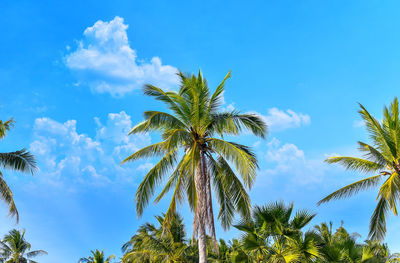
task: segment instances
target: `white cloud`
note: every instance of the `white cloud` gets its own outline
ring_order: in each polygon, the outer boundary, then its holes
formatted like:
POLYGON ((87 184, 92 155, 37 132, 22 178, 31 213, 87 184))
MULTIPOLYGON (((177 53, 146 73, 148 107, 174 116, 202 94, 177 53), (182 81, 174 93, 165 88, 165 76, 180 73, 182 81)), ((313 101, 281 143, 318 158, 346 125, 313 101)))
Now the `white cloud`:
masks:
POLYGON ((304 160, 304 152, 297 147, 297 146, 293 144, 287 143, 281 146, 281 142, 278 139, 274 138, 268 143, 267 160, 270 161, 275 162, 279 164, 285 165, 291 162, 291 161, 304 160))
POLYGON ((279 180, 289 180, 294 183, 303 185, 322 181, 326 167, 322 159, 310 159, 306 158, 304 151, 298 148, 295 144, 287 143, 282 144, 278 139, 274 138, 267 144, 267 151, 264 156, 269 167, 261 172, 268 176, 279 176, 279 180))
POLYGON ((140 149, 140 146, 146 145, 150 144, 151 140, 149 134, 141 134, 130 136, 127 135, 133 126, 130 116, 123 111, 119 113, 109 113, 108 116, 106 126, 102 125, 99 119, 95 117, 95 120, 98 126, 96 137, 98 140, 102 140, 106 143, 110 143, 114 148, 113 152, 119 156, 124 156, 124 159, 127 154, 131 153, 140 149))
POLYGON ((274 107, 269 109, 267 115, 263 115, 265 121, 269 127, 270 131, 281 131, 292 128, 296 128, 302 126, 309 125, 311 121, 310 115, 295 112, 289 109, 285 111, 279 109, 274 107))
POLYGON ((151 140, 149 135, 141 135, 127 136, 129 130, 132 126, 131 117, 123 111, 119 113, 109 113, 107 120, 106 125, 102 125, 99 119, 95 118, 98 127, 94 138, 82 133, 77 133, 77 122, 74 120, 69 120, 63 123, 58 122, 49 118, 39 118, 35 120, 34 129, 34 140, 30 145, 30 150, 37 156, 42 177, 50 183, 62 185, 62 182, 67 181, 75 183, 87 183, 100 184, 107 183, 120 179, 126 179, 131 176, 135 171, 132 166, 120 166, 121 160, 138 149, 150 143, 151 140))
POLYGON ((93 92, 104 93, 109 93, 114 96, 121 96, 135 89, 141 88, 143 84, 150 83, 166 89, 170 88, 178 83, 178 79, 176 74, 177 70, 175 67, 168 65, 162 65, 160 57, 153 57, 148 63, 138 59, 136 52, 130 45, 128 40, 127 31, 128 25, 124 24, 123 18, 117 16, 113 20, 106 22, 99 20, 92 27, 88 27, 83 33, 84 37, 79 43, 77 49, 66 56, 65 61, 66 65, 77 74, 79 81, 88 84, 93 92))

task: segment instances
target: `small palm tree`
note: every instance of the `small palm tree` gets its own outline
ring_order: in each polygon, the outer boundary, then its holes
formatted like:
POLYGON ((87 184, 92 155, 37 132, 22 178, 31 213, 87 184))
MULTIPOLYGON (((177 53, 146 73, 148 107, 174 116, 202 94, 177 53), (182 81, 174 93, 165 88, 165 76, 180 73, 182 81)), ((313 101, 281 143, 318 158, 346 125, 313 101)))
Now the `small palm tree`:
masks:
POLYGON ((257 206, 253 208, 253 215, 251 221, 244 221, 234 226, 243 232, 241 243, 244 250, 257 262, 312 262, 321 257, 321 254, 311 232, 302 233, 302 229, 309 224, 315 215, 306 210, 300 210, 294 213, 294 204, 286 205, 282 202, 276 202, 263 206, 257 206))
POLYGON ((86 258, 81 258, 79 261, 79 263, 111 263, 111 260, 115 258, 115 256, 113 255, 108 256, 110 257, 105 258, 104 251, 100 251, 96 249, 95 251, 91 250, 92 255, 86 258))
POLYGON ((225 140, 226 135, 238 135, 245 129, 258 136, 266 137, 266 125, 260 117, 254 114, 242 114, 237 111, 221 112, 220 108, 223 96, 225 82, 230 76, 229 72, 212 95, 201 72, 197 75, 187 76, 180 73, 181 86, 178 92, 166 91, 148 84, 144 89, 144 93, 166 104, 171 112, 153 111, 148 111, 144 113, 145 120, 137 125, 131 130, 131 134, 157 131, 161 133, 162 142, 150 145, 134 153, 122 162, 134 161, 143 158, 162 156, 161 160, 146 174, 136 193, 136 209, 139 216, 143 213, 143 210, 148 203, 156 188, 164 180, 166 175, 171 172, 165 187, 155 201, 157 202, 164 197, 167 192, 173 190, 172 199, 166 214, 165 224, 168 224, 175 213, 177 204, 183 201, 186 195, 190 207, 194 213, 194 232, 193 241, 198 233, 199 259, 200 263, 206 262, 207 251, 206 240, 206 227, 208 226, 210 235, 216 243, 212 198, 212 183, 220 205, 219 218, 224 228, 228 228, 232 222, 235 211, 246 217, 250 214, 250 201, 246 189, 251 187, 254 182, 258 165, 255 155, 247 146, 225 140), (237 175, 239 174, 245 186, 237 175), (236 169, 231 168, 232 163, 236 169))
POLYGON ((5 263, 37 263, 31 258, 41 255, 45 255, 48 253, 43 250, 30 251, 32 245, 26 241, 24 236, 25 234, 25 230, 19 231, 13 228, 0 242, 0 262, 5 263))
POLYGON ((372 173, 376 174, 346 186, 334 192, 323 199, 318 203, 321 204, 336 199, 345 198, 353 195, 362 190, 366 190, 380 185, 377 198, 378 202, 371 218, 370 225, 369 237, 374 240, 381 240, 385 237, 386 231, 386 219, 387 215, 390 210, 397 216, 397 204, 400 194, 400 132, 399 103, 397 98, 395 98, 389 108, 385 106, 383 112, 383 119, 381 123, 375 118, 360 104, 360 114, 363 119, 371 140, 371 145, 363 142, 358 142, 360 151, 364 154, 364 158, 341 156, 337 156, 326 159, 327 163, 338 163, 342 165, 347 169, 353 170, 365 173, 372 173))
POLYGON ((323 257, 315 262, 322 263, 343 263, 347 262, 358 263, 381 263, 400 262, 399 260, 398 254, 391 254, 386 244, 382 244, 377 241, 368 240, 364 243, 358 243, 357 239, 361 236, 357 233, 350 234, 343 226, 343 224, 333 233, 332 228, 332 224, 321 223, 321 224, 314 227, 314 238, 320 249, 322 256, 323 257))
MULTIPOLYGON (((36 164, 34 156, 25 149, 23 149, 13 152, 0 153, 0 168, 8 169, 33 174, 36 168, 36 164)), ((9 207, 9 215, 14 216, 18 224, 19 219, 19 215, 15 204, 11 190, 5 180, 3 173, 0 170, 0 197, 9 207)), ((4 122, 0 119, 0 139, 2 139, 6 136, 8 131, 13 127, 14 123, 14 119, 10 119, 4 122)))
POLYGON ((121 261, 125 263, 154 262, 168 262, 172 263, 177 262, 192 262, 189 254, 191 247, 187 245, 186 234, 184 227, 183 220, 177 213, 172 219, 170 227, 168 228, 163 227, 163 223, 165 219, 164 215, 155 217, 160 225, 157 227, 150 223, 146 223, 140 227, 136 234, 128 242, 123 245, 122 250, 124 254, 121 261))

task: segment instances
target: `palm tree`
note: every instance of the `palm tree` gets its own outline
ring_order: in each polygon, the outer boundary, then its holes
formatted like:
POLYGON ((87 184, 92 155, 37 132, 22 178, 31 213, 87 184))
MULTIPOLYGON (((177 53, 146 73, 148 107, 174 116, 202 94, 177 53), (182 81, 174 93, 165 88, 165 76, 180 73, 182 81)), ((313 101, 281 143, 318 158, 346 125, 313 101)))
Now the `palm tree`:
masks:
POLYGON ((282 202, 275 202, 262 206, 257 206, 253 208, 253 213, 252 220, 248 221, 244 221, 234 226, 243 232, 241 243, 244 250, 252 257, 255 262, 312 262, 321 257, 319 248, 313 238, 313 232, 302 233, 302 229, 309 224, 315 215, 306 210, 300 210, 294 213, 294 204, 286 205, 282 202))
POLYGON ((343 223, 333 234, 332 228, 332 224, 321 223, 320 225, 315 226, 315 234, 314 238, 319 247, 323 257, 316 261, 319 263, 343 263, 347 262, 360 263, 381 263, 400 262, 399 254, 391 254, 386 244, 382 244, 377 241, 368 240, 363 244, 356 242, 360 235, 356 233, 351 234, 343 227, 343 223))
MULTIPOLYGON (((26 149, 23 149, 13 152, 0 153, 0 166, 1 168, 13 170, 33 174, 36 168, 36 164, 34 156, 29 153, 26 149)), ((15 217, 18 224, 19 219, 19 215, 16 206, 14 202, 13 195, 11 191, 4 178, 4 176, 0 170, 0 197, 9 207, 9 215, 15 217)), ((0 139, 2 139, 6 136, 8 131, 14 126, 14 121, 12 118, 4 122, 0 119, 0 139)))
POLYGON ((155 190, 169 173, 169 178, 164 188, 155 200, 157 202, 164 197, 166 193, 173 189, 172 199, 166 214, 165 224, 168 225, 176 209, 177 203, 182 202, 186 195, 190 207, 194 213, 193 241, 198 234, 199 258, 199 263, 207 262, 206 229, 207 225, 210 234, 216 243, 211 190, 213 186, 220 208, 218 217, 225 229, 231 225, 235 211, 245 217, 250 214, 250 200, 245 188, 250 189, 254 182, 258 165, 255 155, 248 146, 225 140, 224 136, 233 135, 238 135, 245 129, 262 138, 266 137, 266 126, 262 119, 255 114, 242 114, 236 110, 228 112, 219 112, 223 96, 225 82, 230 76, 230 72, 217 87, 215 92, 211 95, 206 81, 200 71, 198 75, 189 76, 179 73, 181 84, 178 92, 166 91, 151 85, 144 86, 144 94, 161 101, 166 104, 171 112, 153 111, 144 112, 145 120, 134 127, 129 134, 133 134, 156 131, 161 132, 162 141, 146 147, 134 153, 122 162, 134 161, 143 158, 162 156, 161 160, 146 174, 136 193, 136 208, 138 216, 142 215, 144 209, 155 190), (243 181, 244 185, 237 175, 237 172, 243 181))
POLYGON ((229 258, 232 263, 253 263, 254 261, 255 255, 248 251, 245 251, 241 243, 238 239, 233 239, 230 243, 231 253, 230 251, 229 258))
POLYGON ((157 227, 150 223, 146 223, 140 227, 136 234, 128 242, 123 245, 122 250, 124 254, 122 258, 122 263, 157 262, 166 262, 170 263, 181 262, 194 262, 191 247, 187 244, 185 228, 183 223, 183 219, 177 214, 172 218, 170 227, 166 228, 162 225, 165 219, 164 215, 155 217, 160 225, 157 227))
POLYGON ((30 259, 40 255, 45 255, 48 253, 43 250, 30 251, 32 245, 26 241, 24 236, 25 234, 25 230, 19 231, 13 228, 0 242, 0 262, 5 263, 36 263, 36 261, 30 259))
POLYGON ((318 205, 336 199, 345 198, 353 195, 362 190, 366 190, 380 185, 377 198, 378 202, 371 218, 370 225, 369 237, 374 240, 381 240, 385 237, 386 231, 386 219, 387 215, 390 210, 397 216, 397 204, 400 193, 400 131, 399 108, 398 98, 395 98, 389 108, 385 106, 383 112, 383 119, 381 123, 368 112, 363 105, 360 104, 360 114, 364 121, 368 133, 371 140, 371 145, 363 142, 358 142, 360 151, 364 154, 364 158, 341 156, 337 156, 326 159, 327 163, 338 163, 342 165, 347 169, 368 173, 374 173, 374 175, 358 181, 342 188, 334 192, 321 200, 318 205))
POLYGON ((110 257, 105 258, 104 251, 100 251, 96 249, 95 251, 91 250, 92 255, 87 258, 81 258, 79 261, 79 263, 111 263, 111 260, 115 258, 115 256, 113 255, 108 256, 110 257))

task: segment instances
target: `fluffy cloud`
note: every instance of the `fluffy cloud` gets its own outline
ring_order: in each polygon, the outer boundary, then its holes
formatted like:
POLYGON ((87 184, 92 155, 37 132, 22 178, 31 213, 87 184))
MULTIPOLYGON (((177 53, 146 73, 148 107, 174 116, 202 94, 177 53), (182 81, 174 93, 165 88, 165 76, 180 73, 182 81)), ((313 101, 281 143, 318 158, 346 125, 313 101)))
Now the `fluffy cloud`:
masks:
POLYGON ((292 128, 296 128, 302 126, 310 124, 311 120, 309 115, 295 112, 289 109, 285 111, 281 110, 277 108, 272 108, 268 110, 268 114, 263 116, 271 131, 281 131, 292 128))
POLYGON ((117 16, 113 20, 106 22, 99 20, 93 26, 86 29, 83 34, 84 38, 80 40, 77 49, 66 56, 65 61, 67 67, 74 71, 79 79, 79 83, 88 84, 92 91, 100 93, 109 93, 114 96, 120 96, 139 88, 146 83, 150 83, 165 88, 170 88, 178 83, 178 79, 176 75, 177 69, 169 65, 163 65, 159 57, 154 57, 148 62, 143 62, 137 58, 136 52, 130 45, 128 40, 127 31, 128 25, 124 24, 123 18, 117 16))
POLYGON ((298 148, 296 145, 289 143, 282 144, 278 139, 274 138, 267 144, 267 151, 264 155, 268 168, 261 172, 269 176, 279 176, 279 179, 285 178, 285 180, 289 180, 296 184, 300 184, 303 185, 322 181, 325 173, 326 167, 323 163, 323 159, 310 159, 306 158, 304 151, 298 148))
POLYGON ((146 135, 127 136, 128 131, 132 126, 132 120, 123 110, 122 112, 109 114, 105 125, 101 124, 100 119, 95 118, 97 125, 96 136, 93 138, 85 134, 77 132, 77 122, 74 120, 69 120, 63 123, 58 122, 49 118, 40 118, 35 120, 34 129, 34 140, 30 145, 30 149, 38 158, 41 173, 48 182, 55 184, 62 184, 62 182, 68 180, 73 183, 90 183, 97 184, 108 183, 122 179, 127 179, 134 171, 132 166, 121 167, 119 162, 130 153, 150 143, 150 137, 146 135))

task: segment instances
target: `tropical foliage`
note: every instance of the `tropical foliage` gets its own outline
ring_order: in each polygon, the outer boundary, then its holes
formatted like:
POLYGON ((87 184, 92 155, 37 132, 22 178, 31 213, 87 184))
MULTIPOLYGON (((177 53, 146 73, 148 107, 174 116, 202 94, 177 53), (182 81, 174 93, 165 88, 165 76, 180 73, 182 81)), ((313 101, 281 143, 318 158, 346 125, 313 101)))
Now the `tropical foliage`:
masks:
MULTIPOLYGON (((0 152, 0 168, 33 174, 36 168, 36 164, 34 156, 30 152, 25 149, 22 149, 17 151, 11 152, 0 152)), ((17 222, 19 221, 19 215, 13 198, 13 194, 7 183, 1 170, 0 171, 0 198, 8 205, 9 209, 9 215, 14 216, 17 222)), ((0 139, 4 139, 9 131, 14 125, 14 121, 12 118, 4 122, 0 119, 0 139)))
POLYGON ((316 215, 306 210, 301 210, 294 212, 294 204, 286 205, 282 202, 276 202, 263 206, 256 206, 253 210, 252 220, 248 222, 243 222, 234 226, 243 232, 242 243, 243 249, 259 262, 312 262, 321 257, 321 254, 311 232, 302 232, 303 228, 308 225, 316 215))
POLYGON ((105 258, 104 251, 100 251, 96 249, 95 251, 91 251, 91 256, 90 256, 86 258, 81 258, 79 261, 79 263, 111 263, 111 260, 115 258, 115 256, 113 255, 108 256, 110 257, 105 258))
MULTIPOLYGON (((396 97, 389 107, 384 107, 382 122, 374 118, 361 103, 359 113, 364 121, 371 143, 357 142, 363 157, 336 156, 325 159, 329 164, 338 163, 348 169, 372 175, 344 187, 323 198, 319 204, 354 195, 360 191, 379 186, 376 208, 371 217, 368 240, 359 243, 360 234, 347 232, 342 223, 334 232, 332 222, 309 226, 317 214, 307 210, 294 210, 294 204, 286 204, 282 201, 251 207, 248 193, 255 181, 258 164, 255 154, 249 147, 227 139, 246 132, 264 139, 267 135, 267 126, 261 117, 252 113, 242 113, 236 110, 227 111, 221 108, 226 81, 230 76, 229 72, 212 93, 200 71, 198 75, 186 75, 179 72, 180 86, 178 91, 166 91, 151 85, 145 85, 144 94, 164 103, 168 111, 153 110, 144 112, 144 121, 133 127, 129 134, 160 132, 162 141, 143 148, 128 156, 122 163, 130 162, 145 158, 160 158, 144 177, 135 194, 137 215, 141 216, 157 188, 164 183, 164 187, 155 199, 156 203, 168 194, 171 198, 170 205, 164 214, 155 217, 157 224, 144 223, 122 248, 121 263, 204 263, 208 262, 225 263, 400 263, 400 253, 391 253, 386 243, 382 243, 386 233, 386 222, 389 211, 398 216, 398 203, 400 196, 400 128, 399 103, 396 97), (218 202, 218 218, 225 231, 232 225, 236 214, 240 214, 240 221, 233 226, 240 232, 240 237, 227 241, 221 239, 217 241, 215 232, 213 200, 218 202), (193 214, 193 235, 188 239, 182 217, 177 212, 177 206, 186 200, 193 214)), ((33 174, 36 169, 35 158, 28 150, 22 149, 17 151, 0 153, 0 197, 8 206, 9 214, 19 220, 18 212, 10 189, 4 178, 3 169, 33 174)), ((33 258, 48 253, 43 250, 31 250, 31 244, 25 240, 25 230, 12 229, 0 242, 0 263, 38 263, 33 258)), ((96 249, 88 257, 80 258, 79 263, 111 263, 115 255, 105 256, 104 252, 96 249)), ((0 121, 0 140, 4 139, 14 125, 14 119, 0 121)))
POLYGON ((197 250, 192 247, 186 238, 186 234, 182 218, 178 215, 173 217, 170 223, 170 227, 166 228, 163 224, 165 219, 164 215, 162 216, 157 216, 158 225, 157 227, 149 223, 144 224, 138 229, 137 234, 132 237, 131 240, 124 244, 122 248, 124 254, 122 261, 126 263, 153 262, 194 262, 198 261, 197 250))
MULTIPOLYGON (((220 238, 218 244, 218 251, 207 249, 207 258, 208 262, 229 263, 310 263, 389 263, 400 262, 400 254, 391 254, 386 244, 382 244, 377 241, 367 241, 363 243, 358 242, 359 237, 357 233, 350 234, 342 225, 335 231, 333 231, 332 223, 322 223, 313 227, 308 226, 316 215, 307 210, 294 210, 293 204, 286 205, 282 202, 276 202, 265 205, 253 207, 252 219, 234 226, 241 231, 241 237, 227 242, 220 238)), ((198 247, 193 245, 193 241, 187 239, 185 235, 185 227, 180 216, 176 214, 176 219, 171 222, 171 228, 163 228, 164 215, 156 217, 158 226, 148 223, 141 226, 135 235, 122 248, 123 254, 122 263, 130 263, 143 262, 147 263, 176 262, 198 262, 198 247)), ((212 242, 212 238, 208 238, 208 242, 212 242)))
POLYGON ((359 150, 365 155, 361 158, 357 157, 340 156, 330 157, 325 161, 329 163, 338 163, 342 165, 347 169, 358 171, 364 173, 373 173, 373 176, 368 177, 346 186, 332 193, 320 201, 319 204, 336 199, 345 198, 357 193, 362 190, 366 190, 380 185, 377 198, 378 202, 370 222, 370 238, 374 240, 383 240, 386 233, 386 221, 387 215, 391 210, 395 216, 398 214, 397 205, 400 194, 400 132, 399 103, 396 97, 389 107, 384 106, 383 115, 383 120, 380 122, 368 112, 364 106, 360 104, 360 114, 364 121, 371 143, 358 142, 359 150))
POLYGON ((212 195, 213 188, 220 208, 218 218, 225 229, 231 225, 235 212, 246 218, 250 213, 250 200, 245 188, 250 189, 254 182, 258 165, 255 155, 248 146, 225 140, 226 135, 239 135, 244 129, 263 139, 266 135, 266 125, 257 114, 243 114, 236 110, 230 111, 219 111, 223 98, 225 81, 231 76, 229 72, 212 95, 200 71, 198 75, 189 76, 179 73, 181 83, 179 91, 166 91, 148 84, 144 89, 144 94, 163 102, 170 112, 156 111, 144 111, 145 120, 134 127, 129 134, 133 134, 157 131, 161 133, 162 141, 143 148, 126 158, 124 162, 134 161, 143 158, 162 157, 146 175, 136 191, 137 214, 140 216, 157 188, 169 173, 169 177, 164 188, 154 201, 159 202, 169 191, 173 192, 170 205, 166 212, 164 223, 170 225, 178 203, 187 198, 190 207, 194 213, 194 229, 193 238, 198 237, 200 262, 206 262, 206 229, 207 225, 211 237, 216 242, 213 212, 212 195))
POLYGON ((32 259, 38 256, 47 254, 47 252, 43 250, 37 250, 31 251, 31 244, 25 240, 25 230, 20 231, 15 229, 13 229, 6 235, 4 237, 0 242, 0 263, 36 263, 36 261, 32 259))

